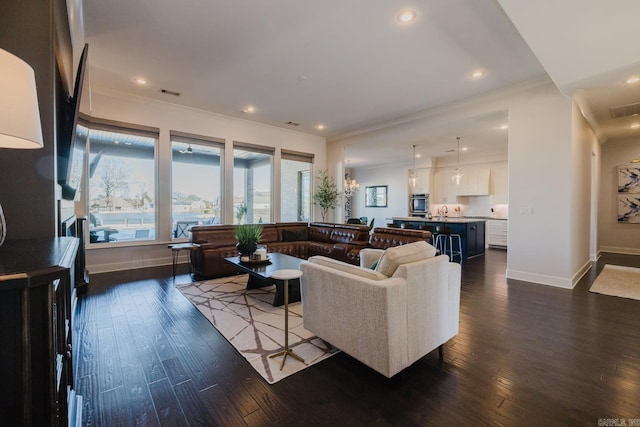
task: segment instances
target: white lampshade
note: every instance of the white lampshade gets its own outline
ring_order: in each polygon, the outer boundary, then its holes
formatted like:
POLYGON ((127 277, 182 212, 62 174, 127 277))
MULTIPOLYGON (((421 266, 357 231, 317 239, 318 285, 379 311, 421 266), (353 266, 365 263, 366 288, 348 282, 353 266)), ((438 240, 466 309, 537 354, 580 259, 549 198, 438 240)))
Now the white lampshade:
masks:
POLYGON ((0 81, 0 148, 34 149, 43 147, 43 139, 38 105, 34 71, 26 62, 4 50, 0 49, 0 73, 2 77, 0 81))

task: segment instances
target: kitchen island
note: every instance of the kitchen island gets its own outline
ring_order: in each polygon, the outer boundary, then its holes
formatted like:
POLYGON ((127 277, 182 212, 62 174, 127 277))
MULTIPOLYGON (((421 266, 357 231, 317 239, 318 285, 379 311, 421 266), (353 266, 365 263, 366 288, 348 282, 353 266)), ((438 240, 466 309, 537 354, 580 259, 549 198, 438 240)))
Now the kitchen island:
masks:
POLYGON ((485 252, 485 218, 446 217, 441 219, 438 217, 430 219, 419 217, 393 217, 393 226, 418 229, 428 227, 433 227, 432 234, 436 235, 435 230, 437 226, 445 226, 450 228, 452 234, 460 234, 462 243, 463 260, 475 256, 483 255, 485 252))

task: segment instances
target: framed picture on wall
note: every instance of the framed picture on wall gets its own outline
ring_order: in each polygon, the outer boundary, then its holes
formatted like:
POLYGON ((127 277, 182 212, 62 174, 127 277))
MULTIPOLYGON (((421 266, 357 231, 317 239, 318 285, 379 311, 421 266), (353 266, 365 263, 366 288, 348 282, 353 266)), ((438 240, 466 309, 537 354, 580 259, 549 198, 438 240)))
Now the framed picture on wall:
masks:
POLYGON ((640 164, 633 164, 627 165, 618 166, 617 176, 618 180, 618 193, 631 193, 635 194, 640 193, 640 164))
POLYGON ((640 223, 640 193, 638 194, 618 194, 617 213, 618 223, 640 223))
POLYGON ((387 186, 386 185, 382 186, 369 186, 365 187, 365 207, 387 207, 387 186))

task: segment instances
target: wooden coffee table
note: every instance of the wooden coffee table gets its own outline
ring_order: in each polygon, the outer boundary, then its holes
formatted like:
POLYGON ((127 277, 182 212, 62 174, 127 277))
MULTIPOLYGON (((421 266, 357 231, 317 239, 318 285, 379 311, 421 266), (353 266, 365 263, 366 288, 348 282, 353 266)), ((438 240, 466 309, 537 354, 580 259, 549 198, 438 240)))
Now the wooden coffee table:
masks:
MULTIPOLYGON (((284 304, 284 281, 271 278, 271 274, 278 270, 290 269, 299 270, 301 264, 305 260, 288 255, 279 253, 268 253, 269 261, 264 263, 242 262, 239 256, 226 258, 225 260, 235 265, 241 271, 249 274, 249 278, 246 289, 254 289, 274 285, 276 286, 276 291, 273 303, 273 306, 280 306, 284 304)), ((293 279, 289 281, 289 303, 300 301, 300 279, 293 279)))

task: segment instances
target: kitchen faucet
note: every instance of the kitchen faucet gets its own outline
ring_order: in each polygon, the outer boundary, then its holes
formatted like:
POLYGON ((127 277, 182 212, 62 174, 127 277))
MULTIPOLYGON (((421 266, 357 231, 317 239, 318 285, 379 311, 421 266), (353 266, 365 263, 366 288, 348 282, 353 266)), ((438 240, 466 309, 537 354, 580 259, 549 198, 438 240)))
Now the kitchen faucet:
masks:
POLYGON ((448 209, 446 205, 444 205, 439 209, 438 208, 437 212, 439 215, 441 221, 448 213, 448 209))

